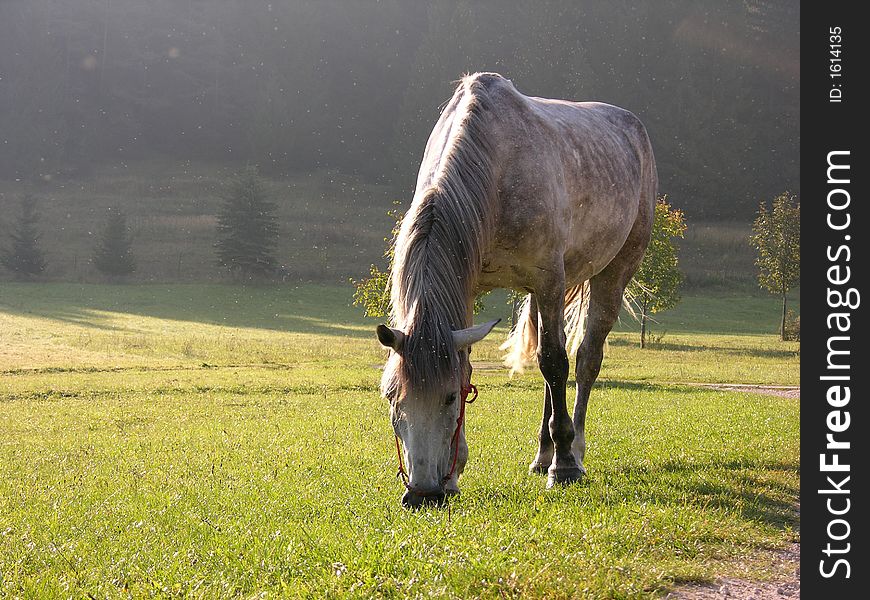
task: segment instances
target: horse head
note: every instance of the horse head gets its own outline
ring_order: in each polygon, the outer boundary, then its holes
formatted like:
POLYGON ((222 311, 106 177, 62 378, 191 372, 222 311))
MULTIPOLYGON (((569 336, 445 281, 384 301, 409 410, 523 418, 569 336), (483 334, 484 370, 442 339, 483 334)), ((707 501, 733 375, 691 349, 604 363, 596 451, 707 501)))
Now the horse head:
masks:
MULTIPOLYGON (((385 394, 390 402, 390 417, 397 440, 401 474, 407 489, 402 499, 403 506, 417 507, 425 503, 441 504, 448 495, 459 493, 458 476, 463 471, 468 455, 463 426, 464 408, 468 393, 474 387, 470 385, 471 369, 469 354, 471 346, 485 337, 499 320, 452 332, 451 344, 456 360, 448 362, 457 366, 449 372, 426 378, 394 377, 391 385, 385 386, 385 394)), ((407 333, 381 324, 377 329, 377 337, 382 345, 391 350, 386 371, 400 374, 404 371, 401 367, 403 361, 414 361, 413 353, 425 349, 425 345, 414 344, 407 333)))

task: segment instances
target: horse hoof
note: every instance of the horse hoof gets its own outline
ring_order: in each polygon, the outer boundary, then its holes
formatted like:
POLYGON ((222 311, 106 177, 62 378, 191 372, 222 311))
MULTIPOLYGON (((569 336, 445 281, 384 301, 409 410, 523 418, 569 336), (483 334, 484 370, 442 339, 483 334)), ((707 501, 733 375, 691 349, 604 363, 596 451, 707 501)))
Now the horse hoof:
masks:
POLYGON ((568 467, 562 467, 554 468, 551 466, 547 471, 548 476, 546 488, 550 489, 558 485, 565 485, 581 481, 586 473, 582 468, 574 466, 568 467))

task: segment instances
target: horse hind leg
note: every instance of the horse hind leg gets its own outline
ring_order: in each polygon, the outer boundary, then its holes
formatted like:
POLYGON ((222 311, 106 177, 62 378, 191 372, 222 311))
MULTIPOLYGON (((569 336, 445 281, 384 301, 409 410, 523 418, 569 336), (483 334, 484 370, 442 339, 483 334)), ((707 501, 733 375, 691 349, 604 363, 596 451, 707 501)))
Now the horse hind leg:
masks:
MULTIPOLYGON (((586 331, 582 342, 578 349, 576 359, 576 395, 573 418, 575 433, 572 449, 580 467, 585 472, 583 465, 586 449, 585 426, 587 407, 591 389, 600 371, 605 341, 618 317, 623 303, 624 290, 640 263, 645 249, 645 244, 627 243, 620 252, 606 268, 590 280, 589 304, 586 323, 586 331)), ((642 237, 643 228, 636 226, 629 241, 634 237, 642 237)))
POLYGON ((576 359, 576 395, 573 418, 575 434, 571 449, 581 469, 586 470, 583 465, 586 449, 585 424, 587 407, 591 389, 599 373, 603 358, 603 352, 605 341, 617 318, 622 304, 622 287, 593 278, 590 283, 589 307, 586 324, 586 331, 582 342, 578 349, 576 359))
POLYGON ((546 474, 552 462, 554 453, 554 445, 549 428, 549 424, 552 414, 552 399, 549 386, 545 386, 544 402, 542 419, 538 439, 539 440, 537 453, 529 466, 529 472, 532 474, 546 474))
MULTIPOLYGON (((546 474, 548 469, 552 462, 554 453, 554 445, 548 425, 552 415, 552 400, 550 387, 545 385, 542 419, 538 436, 538 450, 533 460, 529 466, 529 473, 534 474, 546 474)), ((534 340, 536 347, 538 340, 538 306, 534 294, 530 294, 526 317, 529 319, 529 333, 534 332, 534 340)))

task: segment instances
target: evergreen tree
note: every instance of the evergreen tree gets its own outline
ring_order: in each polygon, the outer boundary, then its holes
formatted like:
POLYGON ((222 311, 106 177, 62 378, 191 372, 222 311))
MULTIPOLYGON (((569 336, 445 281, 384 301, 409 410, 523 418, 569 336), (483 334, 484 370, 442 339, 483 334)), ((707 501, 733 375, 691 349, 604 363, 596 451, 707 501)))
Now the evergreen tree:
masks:
POLYGON ((110 209, 102 233, 100 240, 93 257, 93 264, 103 274, 112 277, 117 277, 131 274, 135 269, 135 262, 132 252, 132 246, 130 234, 124 213, 118 209, 110 209))
POLYGON ((39 246, 39 234, 37 228, 39 217, 36 211, 36 199, 28 194, 21 198, 19 214, 15 230, 11 235, 12 243, 0 256, 0 260, 6 268, 21 276, 30 276, 37 275, 43 272, 46 266, 43 254, 39 246))
POLYGON ((758 252, 756 264, 759 268, 759 284, 773 294, 780 294, 782 302, 780 333, 781 341, 786 339, 787 293, 800 282, 800 205, 797 197, 785 191, 773 200, 772 210, 768 210, 765 203, 761 202, 753 228, 754 234, 751 238, 751 242, 758 252))
POLYGON ((232 273, 247 279, 270 276, 274 273, 276 265, 274 250, 279 232, 277 219, 275 215, 276 205, 268 200, 265 188, 255 168, 249 168, 231 183, 230 189, 218 218, 218 240, 215 245, 220 265, 229 269, 232 273))
POLYGON ((667 197, 663 196, 656 203, 653 227, 649 244, 641 264, 630 283, 628 289, 629 294, 640 311, 641 332, 640 345, 643 349, 646 344, 647 325, 652 314, 674 307, 680 300, 679 289, 683 276, 678 267, 677 249, 673 238, 683 237, 686 227, 681 210, 671 208, 667 201, 667 197))

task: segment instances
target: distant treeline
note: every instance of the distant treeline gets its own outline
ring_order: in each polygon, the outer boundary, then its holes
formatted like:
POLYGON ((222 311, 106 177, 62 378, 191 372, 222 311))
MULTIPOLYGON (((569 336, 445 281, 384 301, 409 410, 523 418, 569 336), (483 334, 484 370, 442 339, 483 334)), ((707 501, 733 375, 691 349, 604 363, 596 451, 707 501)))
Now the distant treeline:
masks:
POLYGON ((632 110, 646 122, 655 146, 663 193, 694 216, 750 218, 759 202, 786 187, 799 192, 799 5, 787 0, 540 1, 375 0, 351 1, 169 0, 2 0, 0 8, 0 178, 28 180, 50 177, 87 178, 96 164, 167 157, 221 163, 255 163, 273 177, 331 168, 370 181, 411 188, 425 140, 456 79, 468 71, 493 70, 511 78, 520 91, 533 95, 612 102, 632 110))

